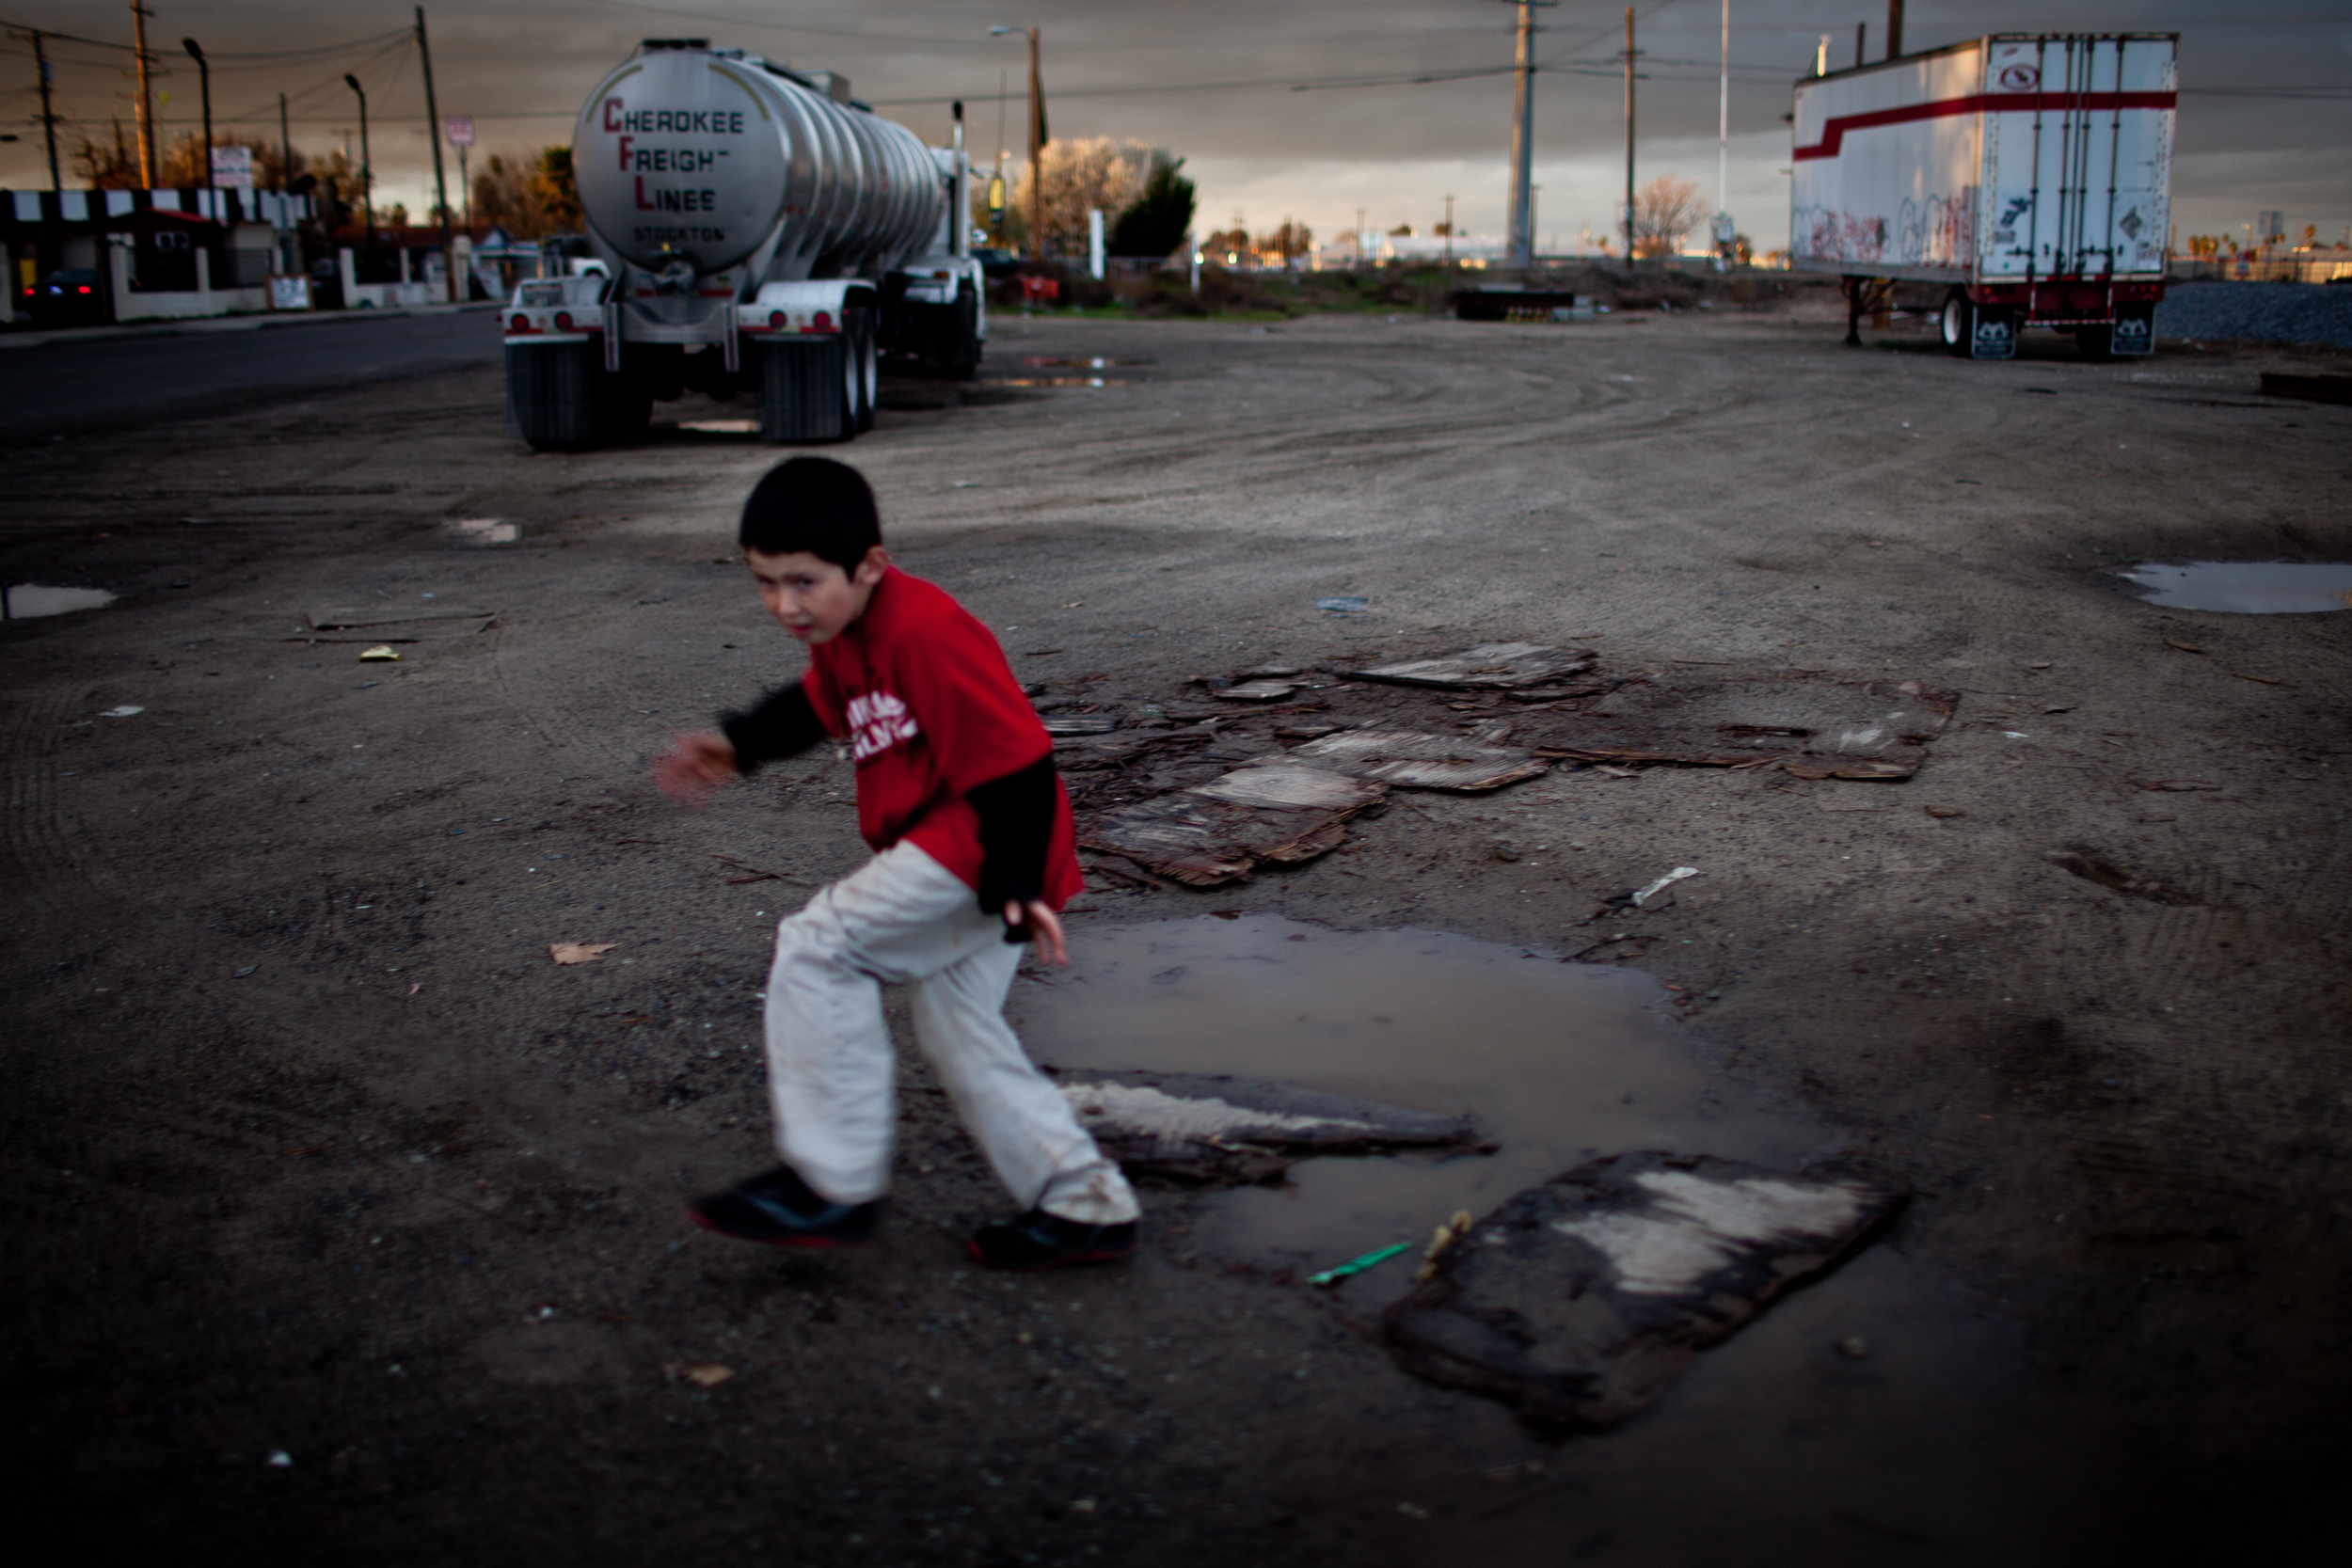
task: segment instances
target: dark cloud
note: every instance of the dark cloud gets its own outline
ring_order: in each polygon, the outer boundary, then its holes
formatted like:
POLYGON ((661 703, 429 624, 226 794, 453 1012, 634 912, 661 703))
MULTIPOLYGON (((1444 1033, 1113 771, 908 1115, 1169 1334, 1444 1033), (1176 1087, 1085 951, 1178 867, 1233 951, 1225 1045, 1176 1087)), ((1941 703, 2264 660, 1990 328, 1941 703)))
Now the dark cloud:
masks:
MULTIPOLYGON (((990 24, 1041 26, 1055 134, 1132 136, 1184 154, 1200 179, 1206 215, 1244 203, 1264 221, 1293 214, 1329 233, 1365 207, 1375 221, 1426 223, 1453 193, 1470 228, 1500 225, 1508 133, 1512 8, 1487 0, 1196 0, 1108 7, 1092 0, 806 0, 787 8, 739 0, 494 0, 464 9, 429 8, 442 112, 476 116, 485 151, 565 141, 580 93, 644 36, 695 36, 849 74, 860 93, 930 139, 945 136, 949 97, 967 99, 977 150, 993 145, 1000 81, 1013 103, 1005 124, 1018 154, 1026 42, 987 36, 990 24)), ((2175 193, 2182 231, 2234 227, 2267 206, 2334 234, 2352 222, 2352 194, 2340 175, 2352 136, 2352 5, 2220 0, 2059 0, 2056 11, 2006 0, 1911 0, 1905 43, 1915 50, 1997 29, 2179 31, 2184 37, 2175 193)), ((161 1, 150 39, 163 57, 167 129, 194 125, 197 80, 177 40, 192 33, 214 54, 216 119, 224 130, 275 137, 278 92, 294 100, 296 145, 326 146, 357 126, 342 71, 357 69, 369 86, 377 166, 395 192, 421 193, 428 165, 421 85, 414 52, 389 38, 409 20, 407 6, 329 8, 292 0, 161 1)), ((1622 41, 1623 6, 1571 0, 1540 12, 1537 140, 1544 229, 1606 228, 1624 129, 1613 59, 1622 41)), ((1883 0, 1733 0, 1732 198, 1746 229, 1777 241, 1788 86, 1826 33, 1833 64, 1851 63, 1856 22, 1867 24, 1873 58, 1884 48, 1883 0)), ((1713 193, 1718 8, 1715 0, 1645 0, 1639 9, 1641 157, 1645 171, 1689 173, 1713 193)), ((122 53, 59 44, 60 109, 83 131, 131 116, 122 53)), ((0 0, 6 21, 127 44, 128 11, 75 0, 0 0)), ((20 82, 0 102, 24 141, 0 148, 0 182, 17 189, 43 183, 29 56, 12 44, 20 82)))

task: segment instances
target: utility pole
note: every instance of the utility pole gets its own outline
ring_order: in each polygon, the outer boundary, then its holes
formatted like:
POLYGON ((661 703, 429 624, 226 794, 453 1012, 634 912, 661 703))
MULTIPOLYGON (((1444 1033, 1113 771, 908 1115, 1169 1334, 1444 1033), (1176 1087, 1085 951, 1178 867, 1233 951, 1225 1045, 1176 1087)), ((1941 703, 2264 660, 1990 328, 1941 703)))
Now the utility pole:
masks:
POLYGON ((56 139, 56 118, 52 104, 53 81, 51 69, 45 57, 41 33, 36 30, 30 36, 36 56, 43 122, 46 136, 47 155, 53 191, 62 191, 56 139))
POLYGON ((202 171, 204 189, 215 188, 213 166, 213 135, 209 87, 209 64, 200 47, 193 38, 183 38, 183 49, 199 64, 201 87, 204 157, 202 171))
POLYGON ((145 20, 155 13, 137 0, 130 0, 135 24, 135 46, 138 89, 136 107, 142 186, 152 189, 157 170, 151 84, 151 55, 146 45, 145 20))
POLYGON ((281 129, 281 174, 279 188, 281 195, 289 190, 293 177, 292 163, 293 157, 288 113, 287 96, 282 91, 279 95, 281 129))
POLYGON ((1867 55, 1867 22, 1859 22, 1856 25, 1854 56, 1853 63, 1857 70, 1865 64, 1867 55))
POLYGON ((1901 33, 1903 23, 1904 0, 1889 0, 1888 7, 1886 58, 1890 61, 1900 56, 1903 52, 1901 33))
POLYGON ((1722 0, 1721 40, 1721 72, 1719 80, 1719 150, 1718 200, 1713 234, 1716 251, 1715 271, 1726 270, 1735 227, 1728 214, 1727 176, 1728 159, 1728 85, 1729 0, 1722 0))
POLYGON ((452 304, 459 301, 457 270, 452 247, 451 216, 447 197, 444 162, 441 145, 441 126, 437 111, 434 77, 424 13, 421 5, 415 8, 415 30, 419 45, 427 103, 427 132, 433 156, 442 256, 452 304))
POLYGON ((1032 172, 1031 220, 1032 242, 1037 257, 1041 261, 1044 255, 1044 232, 1042 220, 1043 152, 1049 139, 1041 81, 1040 28, 1032 26, 1027 31, 1030 60, 1029 90, 1030 100, 1029 127, 1029 153, 1032 172))
MULTIPOLYGON (((1030 236, 1035 257, 1041 261, 1045 256, 1042 219, 1043 150, 1049 139, 1040 64, 1041 38, 1039 27, 1025 28, 1029 51, 1029 155, 1031 173, 1030 236)), ((992 25, 989 30, 990 36, 1009 36, 1025 30, 1005 25, 992 25)))
POLYGON ((1531 266, 1534 245, 1530 190, 1532 175, 1532 128, 1534 66, 1533 50, 1534 10, 1539 5, 1556 4, 1556 0, 1518 0, 1516 88, 1511 157, 1512 178, 1505 266, 1524 270, 1531 266))
POLYGON ((1443 263, 1450 276, 1454 264, 1452 249, 1452 242, 1454 235, 1454 209, 1455 198, 1452 194, 1445 197, 1446 208, 1446 216, 1443 227, 1443 263))
POLYGON ((1634 7, 1627 6, 1625 12, 1626 40, 1625 44, 1624 109, 1626 138, 1625 230, 1629 274, 1635 270, 1636 222, 1635 217, 1635 20, 1634 7))

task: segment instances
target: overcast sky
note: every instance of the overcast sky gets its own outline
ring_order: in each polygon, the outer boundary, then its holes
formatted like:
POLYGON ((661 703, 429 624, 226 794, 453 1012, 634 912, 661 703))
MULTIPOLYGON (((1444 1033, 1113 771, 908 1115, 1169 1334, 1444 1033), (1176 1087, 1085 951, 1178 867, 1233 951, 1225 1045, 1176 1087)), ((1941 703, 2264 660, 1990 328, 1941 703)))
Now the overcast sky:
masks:
MULTIPOLYGON (((1025 42, 988 36, 990 24, 1042 27, 1050 125, 1057 136, 1112 135, 1168 147, 1199 182, 1203 227, 1301 220, 1327 240, 1365 221, 1427 231, 1453 195, 1465 230, 1499 233, 1506 201, 1514 8, 1498 0, 1168 0, 1111 6, 1093 0, 476 0, 466 8, 427 7, 441 114, 475 117, 483 153, 564 142, 584 92, 644 36, 692 36, 850 76, 857 94, 933 141, 945 140, 950 97, 967 99, 976 153, 993 150, 1000 84, 1009 95, 1006 139, 1020 157, 1025 42)), ((2239 232, 2263 209, 2338 241, 2352 224, 2352 0, 1909 0, 1904 43, 1915 51, 1996 30, 2180 32, 2183 85, 2173 179, 2178 232, 2239 232)), ((407 5, 306 0, 155 0, 149 46, 162 55, 165 130, 193 130, 199 109, 197 71, 179 40, 194 35, 212 56, 216 139, 276 138, 278 93, 290 95, 296 147, 322 150, 357 135, 357 109, 341 75, 354 70, 367 87, 380 197, 422 212, 430 182, 422 83, 407 5)), ((1623 179, 1622 5, 1565 0, 1540 11, 1535 132, 1538 229, 1547 246, 1610 230, 1623 179)), ((1856 23, 1868 24, 1870 59, 1883 53, 1884 0, 1732 0, 1730 211, 1762 249, 1787 242, 1789 87, 1826 32, 1834 67, 1852 63, 1856 23)), ((1690 176, 1715 201, 1719 0, 1641 0, 1637 173, 1690 176)), ((128 53, 53 41, 62 145, 132 117, 128 53)), ((0 186, 46 186, 30 48, 12 37, 0 69, 0 115, 22 139, 0 147, 0 186)), ((129 6, 105 0, 0 0, 0 21, 124 46, 132 39, 129 6)))

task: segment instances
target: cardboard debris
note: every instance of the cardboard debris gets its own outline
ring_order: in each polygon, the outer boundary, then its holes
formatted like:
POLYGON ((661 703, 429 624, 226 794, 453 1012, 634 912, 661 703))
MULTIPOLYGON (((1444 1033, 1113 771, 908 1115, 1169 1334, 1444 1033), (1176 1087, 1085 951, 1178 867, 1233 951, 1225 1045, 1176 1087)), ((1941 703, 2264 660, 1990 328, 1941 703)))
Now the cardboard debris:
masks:
POLYGON ((1726 1338, 1788 1288, 1832 1267, 1900 1206, 1906 1195, 1892 1186, 1835 1171, 1775 1172, 1708 1157, 1642 1152, 1597 1159, 1511 1198, 1438 1256, 1431 1277, 1384 1313, 1383 1334, 1401 1365, 1429 1381, 1499 1399, 1537 1420, 1607 1428, 1639 1410, 1670 1385, 1699 1351, 1726 1338))
POLYGON ((1589 671, 1598 657, 1590 649, 1565 649, 1518 642, 1480 643, 1452 656, 1410 660, 1344 673, 1349 679, 1406 686, 1466 689, 1504 690, 1536 686, 1589 671))
POLYGON ((1384 729, 1342 730, 1296 748, 1289 755, 1295 761, 1398 786, 1483 792, 1547 772, 1549 764, 1527 751, 1503 748, 1463 737, 1384 729))
POLYGON ((550 958, 559 965, 574 965, 596 961, 605 954, 617 946, 616 942, 583 943, 567 942, 549 944, 550 958))
POLYGON ((1540 755, 1590 762, 1667 762, 1718 766, 1776 766, 1796 777, 1894 780, 1911 777, 1925 759, 1924 747, 1950 725, 1959 695, 1915 683, 1836 683, 1794 676, 1740 679, 1663 673, 1628 682, 1570 710, 1558 710, 1525 722, 1519 736, 1540 755))
POLYGON ((1295 1159, 1316 1155, 1375 1153, 1404 1148, 1488 1150, 1473 1117, 1422 1112, 1260 1080, 1145 1071, 1067 1070, 1057 1073, 1059 1087, 1084 1125, 1107 1153, 1132 1173, 1189 1184, 1257 1182, 1275 1180, 1295 1159))
POLYGON ((1337 846, 1344 837, 1346 821, 1386 794, 1386 785, 1279 759, 1261 766, 1245 767, 1206 783, 1131 805, 1093 823, 1079 834, 1083 846, 1122 855, 1148 869, 1193 886, 1211 886, 1245 878, 1257 862, 1291 863, 1312 858, 1337 846))

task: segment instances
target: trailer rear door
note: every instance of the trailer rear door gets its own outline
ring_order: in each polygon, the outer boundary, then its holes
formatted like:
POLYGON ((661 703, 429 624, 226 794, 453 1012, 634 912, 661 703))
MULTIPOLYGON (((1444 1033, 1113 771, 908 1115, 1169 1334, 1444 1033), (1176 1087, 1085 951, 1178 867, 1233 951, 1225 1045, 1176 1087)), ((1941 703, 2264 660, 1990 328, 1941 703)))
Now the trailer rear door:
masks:
POLYGON ((2176 40, 2170 35, 2093 37, 1996 37, 1986 41, 1983 87, 1986 207, 1982 215, 1979 277, 1985 281, 2056 277, 2162 277, 2169 221, 2169 162, 2176 84, 2176 40))

